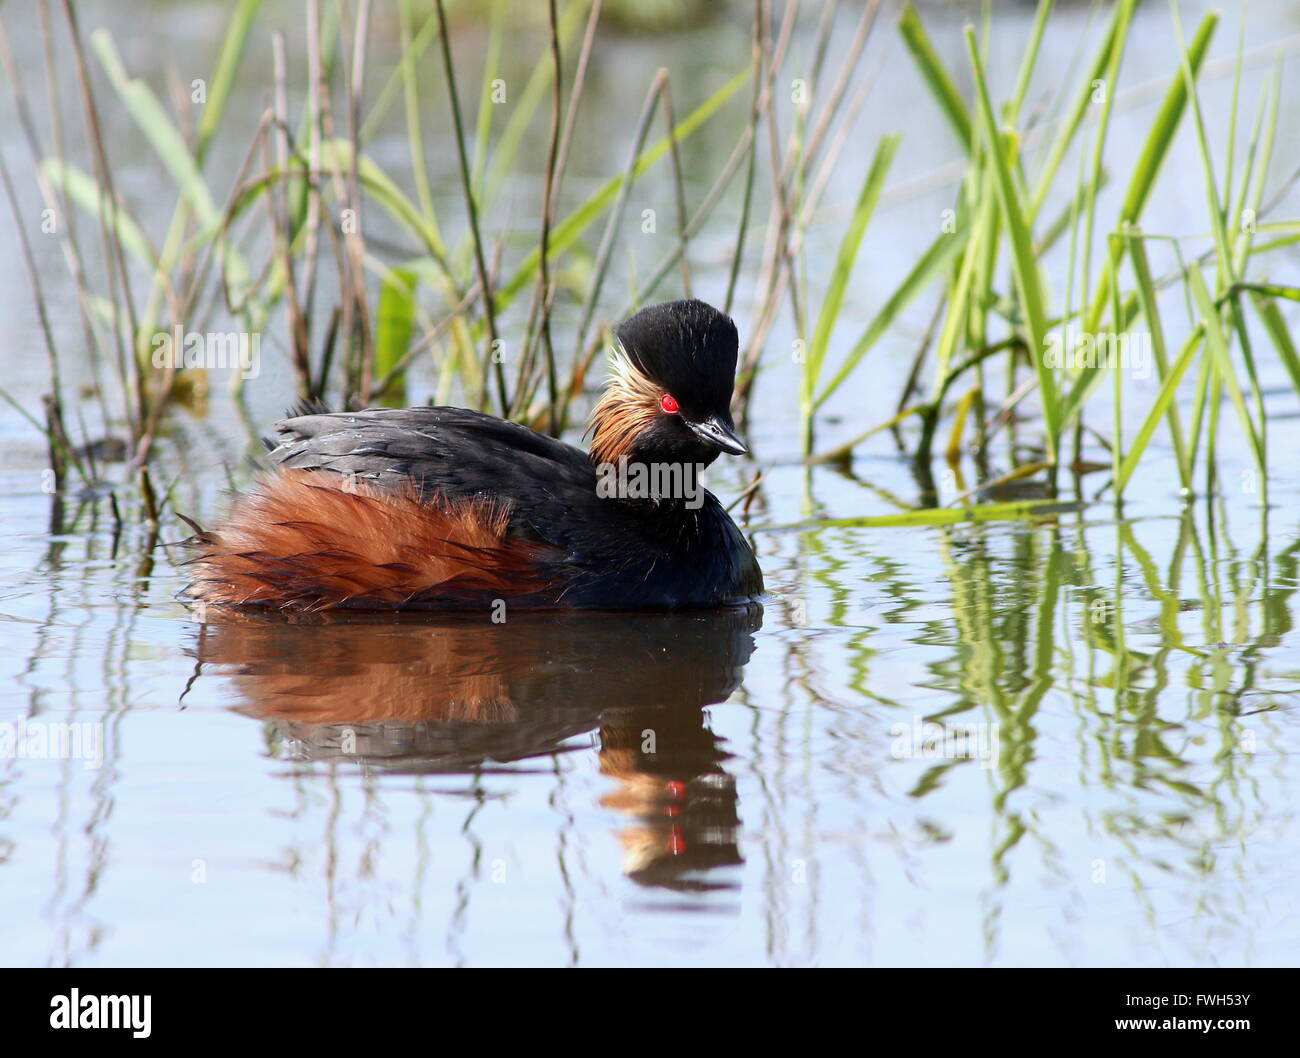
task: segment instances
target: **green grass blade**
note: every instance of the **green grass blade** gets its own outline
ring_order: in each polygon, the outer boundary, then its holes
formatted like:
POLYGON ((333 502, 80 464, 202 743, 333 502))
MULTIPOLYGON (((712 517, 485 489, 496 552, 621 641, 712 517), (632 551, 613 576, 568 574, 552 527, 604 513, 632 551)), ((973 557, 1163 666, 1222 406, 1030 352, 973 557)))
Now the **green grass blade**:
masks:
POLYGON ((995 194, 987 194, 978 197, 978 210, 949 299, 947 311, 937 347, 935 381, 935 393, 940 396, 946 388, 949 364, 970 320, 974 278, 983 258, 983 247, 991 238, 992 219, 996 204, 995 194))
POLYGON ((804 364, 801 409, 805 418, 811 415, 814 404, 813 396, 830 341, 831 334, 843 304, 848 282, 858 255, 861 243, 901 140, 899 134, 891 134, 881 140, 864 181, 852 219, 840 245, 836 263, 818 318, 804 364))
MULTIPOLYGON (((397 184, 373 159, 363 153, 358 164, 358 175, 363 188, 392 218, 416 237, 435 259, 442 260, 446 259, 446 250, 436 225, 429 223, 415 204, 410 201, 397 184)), ((349 140, 338 138, 322 144, 322 163, 325 168, 347 172, 351 167, 352 146, 349 140)))
POLYGON ((965 35, 977 89, 979 109, 990 150, 989 155, 997 185, 999 201, 1011 244, 1013 270, 1025 320, 1031 359, 1037 375, 1047 434, 1049 462, 1056 462, 1061 419, 1055 377, 1045 362, 1047 315, 1038 264, 1021 194, 1013 176, 1009 159, 1013 152, 1011 138, 1002 136, 998 129, 973 30, 968 27, 965 35))
POLYGON ((934 48, 914 6, 910 2, 905 6, 899 22, 899 31, 920 69, 922 76, 964 147, 969 151, 972 144, 972 120, 966 104, 934 48))
MULTIPOLYGON (((73 203, 98 220, 104 203, 101 190, 96 180, 83 170, 50 156, 42 162, 43 173, 53 186, 62 190, 73 203)), ((127 253, 151 271, 157 266, 157 255, 142 230, 118 202, 114 208, 107 211, 116 222, 116 233, 127 253)))
POLYGON ((1218 270, 1224 285, 1236 278, 1233 272, 1233 259, 1229 246, 1212 154, 1196 88, 1195 75, 1190 65, 1187 51, 1183 46, 1181 23, 1176 3, 1172 7, 1175 30, 1182 58, 1183 78, 1187 97, 1191 107, 1199 154, 1202 164, 1204 189, 1207 201, 1216 248, 1218 252, 1218 270))
POLYGON ((249 34, 263 0, 240 0, 231 17, 214 72, 209 80, 204 107, 198 126, 194 154, 197 164, 201 166, 224 113, 231 89, 239 70, 249 34))
POLYGON ((195 161, 179 132, 147 85, 141 80, 128 77, 110 36, 105 30, 100 29, 91 34, 91 43, 112 84, 134 120, 202 222, 209 223, 217 216, 216 207, 195 161))
POLYGON ((496 107, 493 101, 494 83, 499 75, 505 13, 508 5, 500 0, 496 0, 491 6, 489 35, 481 82, 473 157, 471 166, 472 182, 477 197, 482 200, 487 159, 493 119, 496 107))
MULTIPOLYGON (((1129 242, 1129 253, 1137 283, 1139 302, 1151 336, 1153 356, 1162 382, 1169 378, 1169 366, 1164 331, 1159 311, 1157 294, 1151 272, 1145 244, 1139 233, 1129 242)), ((1182 486, 1189 491, 1192 486, 1191 474, 1192 468, 1188 462, 1181 421, 1177 405, 1171 401, 1168 406, 1169 427, 1178 462, 1182 486)), ((1128 476, 1122 476, 1117 488, 1117 494, 1121 494, 1128 476)))
MULTIPOLYGON (((399 64, 401 70, 407 133, 407 143, 411 166, 411 178, 414 183, 423 219, 434 232, 438 231, 432 191, 425 160, 418 68, 416 64, 403 61, 399 64)), ((411 0, 401 0, 398 6, 399 38, 404 57, 412 52, 414 36, 412 26, 411 0)))
POLYGON ((1288 325, 1278 305, 1270 297, 1257 293, 1252 293, 1252 300, 1266 330, 1273 342, 1284 366, 1291 378, 1298 396, 1300 396, 1300 357, 1290 333, 1288 325))
MULTIPOLYGON (((1138 223, 1174 139, 1188 100, 1186 77, 1176 76, 1172 81, 1145 142, 1123 202, 1117 227, 1138 223)), ((1203 62, 1219 20, 1219 14, 1213 11, 1206 14, 1186 55, 1186 64, 1194 78, 1203 62)), ((1094 293, 1084 328, 1089 333, 1096 332, 1110 294, 1110 285, 1115 279, 1108 264, 1094 293)))
POLYGON ((790 525, 757 527, 763 531, 784 531, 817 527, 858 528, 887 528, 892 527, 911 528, 940 527, 969 522, 1018 521, 1044 517, 1053 517, 1080 510, 1080 504, 1043 500, 989 504, 958 508, 927 508, 889 515, 818 519, 790 525))
MULTIPOLYGON (((610 179, 562 221, 553 228, 549 242, 549 259, 553 260, 571 247, 588 227, 615 203, 625 175, 620 174, 610 179)), ((752 71, 748 67, 731 78, 690 114, 676 124, 676 141, 683 142, 700 129, 750 78, 752 71)), ((503 311, 521 291, 535 282, 539 261, 539 249, 535 247, 525 257, 509 280, 497 289, 496 306, 498 312, 503 311)), ((642 152, 631 172, 631 180, 637 179, 668 153, 671 145, 669 136, 665 136, 642 152)))
MULTIPOLYGON (((410 345, 414 324, 416 301, 416 274, 412 268, 393 268, 382 278, 378 303, 375 351, 375 374, 379 379, 387 376, 403 358, 410 345)), ((390 406, 404 406, 406 402, 405 373, 398 376, 382 396, 390 406)))
MULTIPOLYGON (((1174 409, 1174 400, 1179 384, 1198 350, 1202 333, 1198 328, 1187 341, 1172 369, 1163 373, 1163 382, 1158 395, 1132 442, 1121 461, 1115 484, 1116 495, 1121 496, 1161 419, 1174 409)), ((1180 475, 1183 471, 1183 460, 1180 452, 1180 475)), ((1184 477, 1183 484, 1187 488, 1190 484, 1184 477)))
POLYGON ((966 244, 966 232, 942 233, 885 303, 858 340, 832 379, 828 382, 814 402, 814 408, 820 407, 852 374, 866 355, 889 329, 901 313, 933 280, 949 266, 953 258, 966 244))
POLYGON ((1085 79, 1083 79, 1065 118, 1061 121, 1038 179, 1031 203, 1030 218, 1036 219, 1092 101, 1095 82, 1102 78, 1110 64, 1112 52, 1116 44, 1121 8, 1117 7, 1102 44, 1085 79))
MULTIPOLYGON (((481 209, 486 210, 496 199, 505 181, 516 164, 518 153, 526 133, 541 102, 545 99, 553 77, 553 66, 549 54, 544 50, 525 83, 522 91, 510 107, 510 116, 503 129, 489 163, 485 187, 479 198, 481 209)), ((562 50, 566 50, 584 21, 588 6, 585 2, 570 3, 560 17, 558 30, 562 50)), ((517 75, 509 79, 512 84, 517 79, 517 75)))
MULTIPOLYGON (((1136 223, 1145 207, 1173 140, 1188 101, 1187 82, 1183 77, 1175 77, 1163 101, 1159 112, 1146 140, 1121 210, 1120 218, 1122 222, 1136 223)), ((1194 78, 1203 62, 1219 20, 1217 11, 1206 14, 1185 56, 1187 69, 1194 78)))
POLYGON ((1048 19, 1053 8, 1053 0, 1039 0, 1034 21, 1019 72, 1016 86, 1006 112, 1006 121, 1012 128, 1016 125, 1027 93, 1039 52, 1042 39, 1048 19))
POLYGON ((1259 467, 1264 468, 1263 442, 1248 409, 1230 356, 1227 337, 1224 331, 1218 309, 1210 295, 1199 267, 1195 266, 1188 271, 1188 281, 1190 289, 1205 327, 1208 347, 1213 356, 1223 380, 1227 383, 1231 400, 1246 432, 1259 467))

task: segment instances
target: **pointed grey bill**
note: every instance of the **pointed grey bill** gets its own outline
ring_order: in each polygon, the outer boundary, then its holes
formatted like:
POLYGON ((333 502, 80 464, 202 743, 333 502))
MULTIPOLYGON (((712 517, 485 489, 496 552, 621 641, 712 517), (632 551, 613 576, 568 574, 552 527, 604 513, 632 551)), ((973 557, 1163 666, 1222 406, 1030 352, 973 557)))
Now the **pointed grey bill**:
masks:
POLYGON ((686 421, 686 425, 702 439, 723 451, 735 455, 747 455, 748 449, 735 432, 734 428, 714 415, 701 421, 686 421))

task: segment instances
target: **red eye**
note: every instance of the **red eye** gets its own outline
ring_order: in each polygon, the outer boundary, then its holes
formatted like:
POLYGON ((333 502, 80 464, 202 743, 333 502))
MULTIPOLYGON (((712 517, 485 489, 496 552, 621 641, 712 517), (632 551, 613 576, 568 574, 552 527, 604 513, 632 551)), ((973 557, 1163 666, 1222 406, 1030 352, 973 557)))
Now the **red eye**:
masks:
POLYGON ((678 401, 669 394, 663 394, 659 401, 661 409, 666 413, 671 414, 675 414, 679 412, 680 408, 678 401))

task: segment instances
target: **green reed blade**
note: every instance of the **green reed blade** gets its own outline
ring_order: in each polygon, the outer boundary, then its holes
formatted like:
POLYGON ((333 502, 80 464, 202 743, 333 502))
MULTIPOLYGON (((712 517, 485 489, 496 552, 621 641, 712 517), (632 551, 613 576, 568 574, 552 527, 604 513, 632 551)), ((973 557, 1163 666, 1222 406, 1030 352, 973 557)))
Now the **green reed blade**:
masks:
POLYGON ((240 0, 230 20, 214 72, 208 81, 206 99, 198 125, 194 153, 197 164, 201 167, 209 147, 223 117, 233 84, 241 66, 247 41, 263 0, 240 0))
POLYGON ((1079 503, 1035 500, 982 505, 959 508, 930 508, 889 515, 861 517, 814 519, 788 525, 758 527, 758 531, 776 532, 817 527, 866 528, 892 528, 938 527, 968 522, 977 523, 996 521, 1021 521, 1075 512, 1083 508, 1079 503))
POLYGON ((1011 244, 1013 270, 1025 320, 1031 359, 1037 375, 1046 428, 1049 461, 1056 463, 1061 420, 1061 413, 1054 374, 1046 365, 1044 358, 1047 318, 1038 263, 1020 189, 1014 180, 1009 160, 1015 153, 1014 139, 999 132, 973 30, 968 27, 965 36, 977 90, 978 103, 998 191, 999 201, 1011 244))
POLYGON ((888 299, 857 341, 834 376, 824 387, 814 402, 814 410, 830 398, 857 368, 861 361, 883 335, 891 328, 898 317, 915 298, 941 273, 949 266, 955 256, 966 244, 967 235, 964 229, 958 232, 941 233, 888 299))
MULTIPOLYGON (((582 233, 615 202, 625 177, 620 174, 611 178, 563 220, 552 229, 549 244, 549 259, 553 260, 573 246, 582 233)), ((691 137, 749 80, 752 70, 747 68, 726 82, 688 116, 677 123, 675 140, 680 143, 691 137)), ((539 249, 534 247, 525 257, 508 281, 498 287, 496 293, 497 311, 503 311, 521 291, 535 282, 539 263, 539 249)), ((631 179, 636 180, 669 152, 672 137, 665 136, 643 150, 631 172, 631 179)))
MULTIPOLYGON (((410 347, 416 308, 416 272, 409 268, 391 268, 385 273, 381 281, 377 312, 374 370, 377 378, 384 378, 395 369, 410 347)), ((405 372, 401 372, 382 396, 389 405, 400 407, 406 404, 405 372)))
POLYGON ((218 212, 193 156, 180 133, 145 82, 128 76, 107 30, 100 29, 91 34, 91 44, 107 74, 111 83, 139 128, 203 223, 209 223, 216 218, 218 212))
MULTIPOLYGON (((1230 355, 1227 337, 1223 329, 1219 311, 1210 295, 1199 267, 1193 266, 1188 273, 1189 286, 1205 326, 1207 344, 1223 380, 1227 383, 1231 400, 1249 440, 1259 468, 1263 471, 1265 467, 1263 441, 1246 405, 1230 355)), ((1211 393, 1212 413, 1218 402, 1211 393)))
POLYGON ((1029 86, 1040 49, 1047 22, 1053 8, 1053 0, 1039 0, 1034 21, 1018 75, 1016 85, 1005 115, 1007 123, 1013 127, 1017 124, 1029 86))
POLYGON ((1119 21, 1122 15, 1122 6, 1117 6, 1102 43, 1086 77, 1082 79, 1065 118, 1061 121, 1036 184, 1029 211, 1030 220, 1036 219, 1055 180, 1060 167, 1092 102, 1095 84, 1102 79, 1111 62, 1111 56, 1117 44, 1119 21))
POLYGON ((801 408, 805 420, 813 413, 815 389, 829 345, 831 334, 843 304, 848 282, 886 177, 901 141, 901 135, 891 134, 881 139, 863 184, 855 210, 839 249, 836 262, 804 362, 801 408))
MULTIPOLYGON (((1138 224, 1174 139, 1188 101, 1186 75, 1179 75, 1174 77, 1146 139, 1123 202, 1117 224, 1138 224)), ((1211 11, 1205 15, 1190 46, 1186 51, 1185 69, 1195 77, 1203 63, 1220 17, 1217 12, 1211 11)), ((1108 263, 1095 290, 1084 328, 1089 334, 1096 331, 1110 295, 1110 284, 1115 280, 1108 263)), ((1067 417, 1074 410, 1067 408, 1067 417)))
POLYGON ((1300 358, 1297 354, 1296 346, 1291 336, 1289 326, 1276 302, 1272 298, 1257 292, 1252 292, 1252 300, 1266 330, 1272 340, 1282 362, 1291 378, 1298 396, 1300 396, 1300 358))
POLYGON ((53 186, 63 191, 73 203, 90 215, 100 219, 102 211, 109 213, 116 226, 116 233, 126 251, 151 271, 157 267, 158 256, 142 230, 120 201, 105 211, 104 197, 98 184, 92 176, 77 166, 50 157, 43 160, 41 167, 43 173, 53 186))
MULTIPOLYGON (((1153 354, 1159 376, 1163 383, 1170 377, 1164 330, 1159 311, 1157 294, 1152 277, 1145 244, 1139 233, 1134 233, 1129 242, 1128 249, 1137 283, 1137 290, 1142 312, 1151 336, 1153 354)), ((1192 468, 1188 462, 1180 415, 1171 390, 1168 408, 1168 424, 1178 463, 1181 483, 1184 489, 1190 490, 1192 486, 1191 475, 1192 468)), ((1121 494, 1128 475, 1121 473, 1117 485, 1117 494, 1121 494)), ((1157 420, 1151 416, 1152 425, 1157 420)))
POLYGON ((931 90, 962 144, 969 150, 971 146, 973 130, 971 116, 962 97, 934 48, 914 6, 909 1, 904 8, 899 23, 899 31, 916 62, 927 85, 931 90))
MULTIPOLYGON (((1116 496, 1122 496, 1124 490, 1153 435, 1161 419, 1168 414, 1176 414, 1174 402, 1178 387, 1200 346, 1203 330, 1197 329, 1189 338, 1171 370, 1162 371, 1163 381, 1161 388, 1146 417, 1123 457, 1115 481, 1116 496)), ((1180 473, 1183 488, 1190 488, 1190 470, 1186 463, 1180 432, 1177 448, 1180 473)), ((1171 427, 1176 420, 1171 419, 1171 427)))

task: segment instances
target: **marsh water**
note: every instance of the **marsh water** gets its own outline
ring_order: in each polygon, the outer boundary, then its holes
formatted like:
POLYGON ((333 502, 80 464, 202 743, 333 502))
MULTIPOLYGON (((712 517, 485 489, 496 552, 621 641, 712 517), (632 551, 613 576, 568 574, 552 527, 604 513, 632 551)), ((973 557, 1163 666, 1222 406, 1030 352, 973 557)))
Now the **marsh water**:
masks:
MULTIPOLYGON (((131 514, 139 500, 118 466, 119 522, 105 488, 55 499, 46 492, 44 441, 13 408, 0 408, 5 547, 0 552, 1 721, 10 739, 0 770, 0 963, 24 965, 1266 965, 1294 963, 1300 947, 1300 598, 1300 408, 1280 366, 1264 364, 1272 476, 1261 482, 1225 404, 1215 492, 1182 497, 1168 436, 1157 434, 1122 510, 1098 493, 1108 474, 1062 475, 1060 503, 1030 517, 927 528, 854 524, 919 504, 924 486, 885 434, 843 466, 801 466, 789 358, 774 354, 746 429, 755 457, 711 469, 709 487, 730 503, 760 467, 767 473, 744 517, 770 592, 761 609, 720 614, 276 620, 197 612, 180 600, 179 523, 165 523, 159 540, 131 514)), ((869 232, 841 350, 924 246, 953 190, 942 174, 957 153, 887 26, 872 49, 886 58, 862 122, 860 163, 847 165, 820 229, 829 259, 877 134, 907 120, 898 182, 869 232)), ((612 36, 604 43, 574 176, 578 185, 614 171, 645 83, 664 64, 688 101, 746 64, 750 43, 739 19, 647 42, 612 36)), ((210 522, 293 389, 284 357, 270 356, 240 415, 220 385, 168 425, 156 474, 180 511, 210 522)), ((930 310, 918 306, 831 406, 817 433, 828 446, 888 418, 930 310)), ((11 240, 0 240, 5 388, 31 409, 47 386, 39 335, 11 240)), ((1182 139, 1152 207, 1149 227, 1199 237, 1201 187, 1192 142, 1182 139)), ((207 66, 219 42, 220 5, 159 4, 153 30, 207 66)), ((37 245, 73 380, 90 381, 56 248, 37 245)), ((111 28, 131 69, 154 70, 158 58, 113 8, 82 5, 84 22, 111 28)), ((123 194, 147 201, 157 175, 119 114, 123 194)), ((1125 64, 1125 84, 1142 85, 1173 70, 1171 43, 1153 31, 1125 64)), ((1251 5, 1250 48, 1300 35, 1300 17, 1283 5, 1251 5)), ((1065 5, 1047 46, 1063 64, 1096 28, 1084 5, 1065 5)), ((1028 28, 1029 11, 1000 5, 993 51, 1012 61, 1028 28)), ((702 195, 730 133, 685 151, 691 189, 702 195)), ((704 242, 692 265, 701 296, 725 289, 727 261, 704 242)), ((1118 136, 1136 144, 1158 96, 1137 92, 1118 112, 1118 136)), ((966 13, 927 7, 933 35, 955 63, 966 13)), ((256 120, 266 79, 250 75, 230 113, 256 120)), ((1231 82, 1220 65, 1206 92, 1207 121, 1221 121, 1231 82)), ((941 504, 975 484, 936 463, 941 504)), ((1300 165, 1300 136, 1279 136, 1279 175, 1300 165)), ((39 40, 26 12, 4 10, 12 39, 39 40)), ((401 171, 400 118, 375 155, 401 171)), ((1295 250, 1278 254, 1273 280, 1296 282, 1295 250)), ((0 134, 7 156, 21 155, 5 99, 0 134)), ((1158 382, 1133 377, 1131 406, 1150 400, 1158 382)), ((1300 128, 1295 94, 1283 98, 1282 130, 1300 128)), ((1266 67, 1252 64, 1242 83, 1252 102, 1266 67)), ((1213 56, 1232 55, 1234 23, 1222 28, 1213 56)), ((726 245, 735 213, 719 215, 717 245, 726 245)), ((646 191, 667 212, 670 184, 646 191)), ((1038 435, 1031 419, 1015 426, 1027 445, 1038 435)), ((769 343, 789 348, 788 324, 769 343)))

